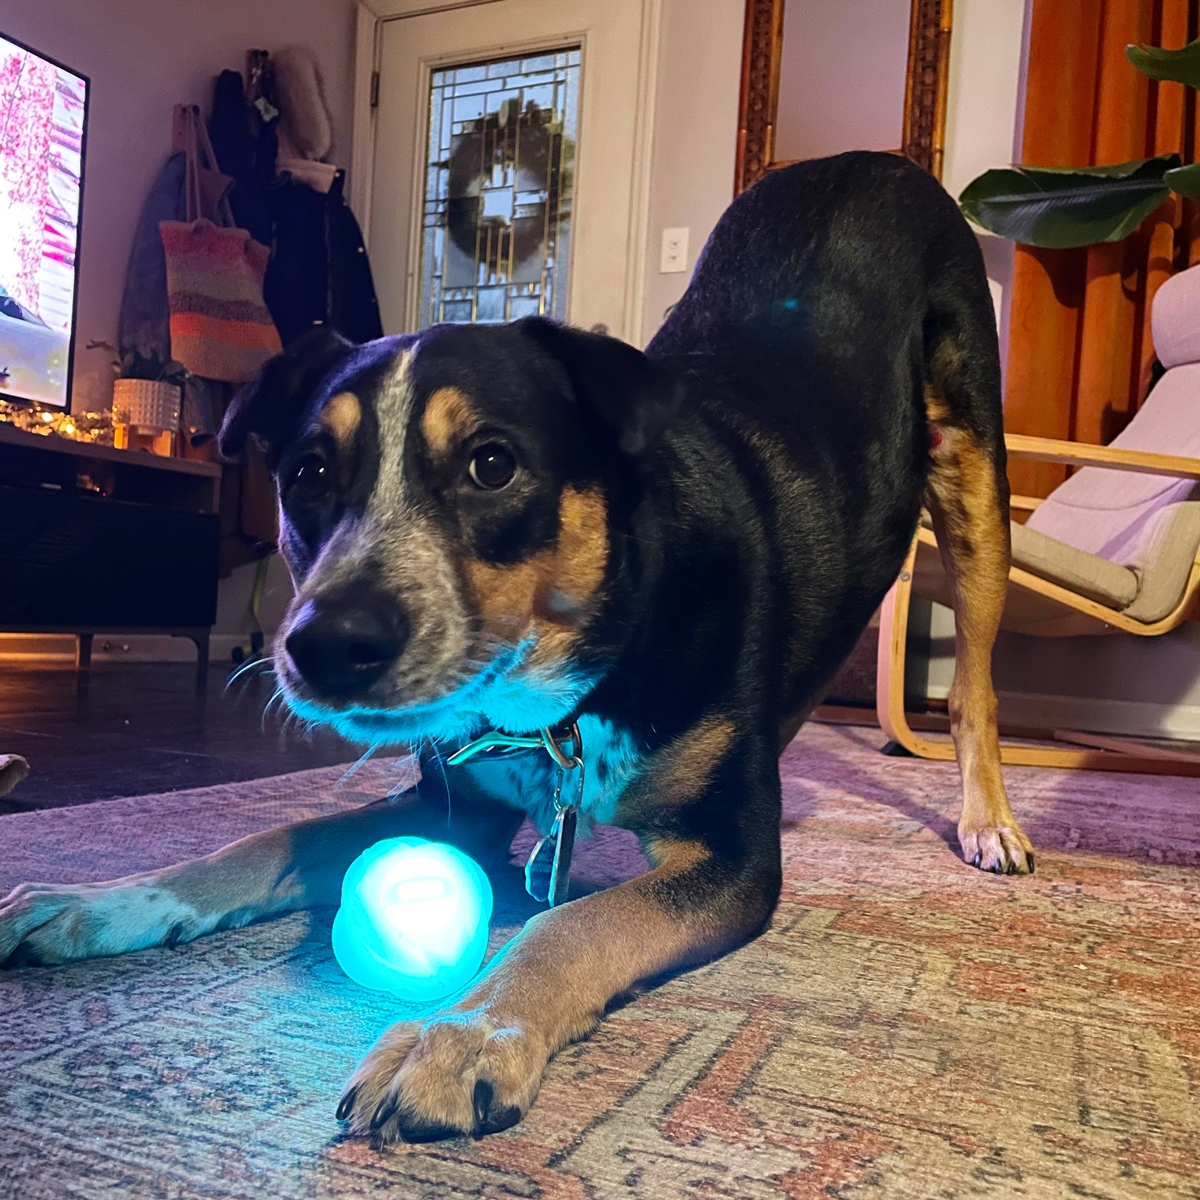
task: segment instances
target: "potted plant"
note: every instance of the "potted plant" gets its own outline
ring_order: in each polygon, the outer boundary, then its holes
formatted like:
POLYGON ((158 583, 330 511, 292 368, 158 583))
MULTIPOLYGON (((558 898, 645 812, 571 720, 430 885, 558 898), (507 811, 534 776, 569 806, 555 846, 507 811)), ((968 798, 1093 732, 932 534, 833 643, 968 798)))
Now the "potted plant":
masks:
MULTIPOLYGON (((1021 243, 1051 249, 1066 249, 1125 239, 1173 192, 1193 200, 1200 200, 1200 163, 1184 166, 1176 153, 1116 164, 1090 167, 1057 168, 1022 166, 989 170, 966 186, 959 198, 961 209, 970 220, 989 231, 1021 243)), ((1200 90, 1200 37, 1182 49, 1173 51, 1152 47, 1128 45, 1125 55, 1135 68, 1152 79, 1178 82, 1200 90)))
POLYGON ((107 342, 88 342, 88 349, 104 349, 113 355, 112 364, 116 377, 113 392, 114 445, 121 449, 145 449, 168 458, 174 453, 184 387, 189 377, 188 370, 174 360, 165 362, 131 351, 119 352, 107 342))

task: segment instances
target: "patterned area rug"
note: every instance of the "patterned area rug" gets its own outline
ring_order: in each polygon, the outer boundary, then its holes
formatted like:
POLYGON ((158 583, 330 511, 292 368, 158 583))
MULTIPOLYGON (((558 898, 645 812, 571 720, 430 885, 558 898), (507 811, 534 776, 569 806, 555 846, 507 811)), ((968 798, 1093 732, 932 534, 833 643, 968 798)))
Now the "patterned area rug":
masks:
MULTIPOLYGON (((785 754, 785 894, 769 932, 729 957, 651 989, 551 1064, 535 1108, 522 1124, 500 1135, 378 1152, 340 1136, 332 1111, 358 1056, 387 1024, 413 1010, 357 988, 330 958, 328 917, 300 915, 176 948, 63 968, 27 970, 0 976, 0 1197, 120 1198, 531 1197, 585 1200, 1029 1197, 1200 1198, 1200 802, 1194 781, 1010 769, 1012 799, 1039 851, 1034 879, 983 877, 953 857, 956 768, 878 755, 878 732, 812 725, 785 754)), ((251 830, 360 803, 397 787, 405 763, 373 763, 340 784, 338 770, 0 818, 0 889, 26 878, 75 881, 138 870, 209 850, 251 830)), ((627 837, 605 830, 585 850, 579 876, 602 885, 643 868, 627 837)), ((526 916, 514 875, 503 885, 495 946, 526 916)))

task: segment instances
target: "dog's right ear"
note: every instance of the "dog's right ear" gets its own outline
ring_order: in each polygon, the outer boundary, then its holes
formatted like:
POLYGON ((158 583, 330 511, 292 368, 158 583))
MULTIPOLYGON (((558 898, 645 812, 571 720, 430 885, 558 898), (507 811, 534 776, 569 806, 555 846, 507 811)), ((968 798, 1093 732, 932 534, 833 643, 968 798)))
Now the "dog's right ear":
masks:
POLYGON ((353 350, 355 345, 326 326, 319 326, 297 338, 284 352, 266 363, 256 378, 238 391, 226 411, 218 437, 218 447, 222 458, 234 458, 242 451, 249 436, 253 435, 263 445, 269 465, 273 466, 280 451, 295 435, 308 402, 326 375, 353 350))

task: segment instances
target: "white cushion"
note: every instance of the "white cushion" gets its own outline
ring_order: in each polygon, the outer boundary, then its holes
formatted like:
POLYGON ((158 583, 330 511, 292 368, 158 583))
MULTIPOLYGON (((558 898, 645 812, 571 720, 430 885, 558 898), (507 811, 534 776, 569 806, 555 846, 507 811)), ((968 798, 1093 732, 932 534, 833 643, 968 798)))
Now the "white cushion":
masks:
POLYGON ((1123 610, 1138 597, 1139 581, 1134 572, 1097 555, 1081 550, 1022 525, 1012 523, 1012 559, 1013 565, 1113 609, 1123 610))
MULTIPOLYGON (((1146 601, 1130 608, 1129 615, 1148 622, 1164 617, 1180 600, 1200 539, 1200 520, 1192 509, 1199 492, 1194 481, 1086 466, 1061 485, 1031 515, 1025 527, 1132 570, 1139 580, 1146 601)), ((1115 447, 1200 458, 1200 362, 1173 367, 1162 377, 1131 424, 1111 443, 1115 447)))

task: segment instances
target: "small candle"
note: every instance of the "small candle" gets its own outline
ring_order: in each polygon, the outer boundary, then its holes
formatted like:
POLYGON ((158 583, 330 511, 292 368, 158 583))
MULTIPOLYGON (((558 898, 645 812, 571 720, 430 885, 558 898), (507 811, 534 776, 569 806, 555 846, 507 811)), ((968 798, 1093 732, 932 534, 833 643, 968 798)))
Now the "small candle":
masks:
POLYGON ((332 937, 335 957, 345 973, 361 986, 393 994, 402 999, 421 1002, 440 999, 460 989, 478 972, 486 950, 493 895, 485 873, 471 858, 453 846, 413 837, 398 837, 377 842, 353 862, 343 878, 341 906, 335 918, 332 937))

